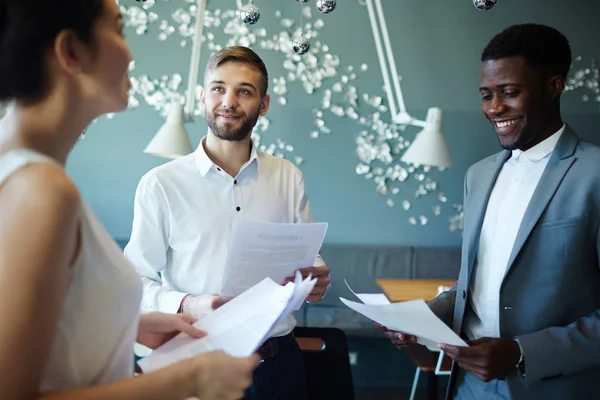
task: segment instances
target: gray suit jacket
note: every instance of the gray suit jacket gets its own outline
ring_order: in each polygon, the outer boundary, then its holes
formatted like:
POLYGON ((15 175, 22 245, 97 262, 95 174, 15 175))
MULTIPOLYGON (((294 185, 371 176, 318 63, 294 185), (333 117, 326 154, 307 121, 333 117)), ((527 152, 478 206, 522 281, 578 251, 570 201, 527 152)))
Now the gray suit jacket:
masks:
MULTIPOLYGON (((526 373, 523 377, 515 371, 506 377, 513 400, 546 399, 600 399, 600 236, 600 148, 583 141, 567 126, 550 158, 525 214, 510 257, 508 269, 500 288, 500 335, 506 338, 518 338, 524 350, 526 373)), ((432 310, 459 334, 462 333, 466 306, 469 299, 469 287, 476 258, 480 232, 490 194, 503 163, 510 157, 510 151, 505 151, 485 159, 470 167, 466 174, 464 192, 464 231, 461 268, 457 285, 428 304, 432 310)), ((457 371, 455 367, 448 392, 452 393, 457 371)))

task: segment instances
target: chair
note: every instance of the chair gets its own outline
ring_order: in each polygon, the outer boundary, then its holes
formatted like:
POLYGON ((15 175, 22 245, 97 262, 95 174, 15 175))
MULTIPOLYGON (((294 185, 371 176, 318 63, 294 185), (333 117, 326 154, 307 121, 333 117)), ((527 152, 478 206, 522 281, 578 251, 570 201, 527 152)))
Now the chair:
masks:
POLYGON ((296 327, 294 331, 295 336, 304 356, 308 391, 308 398, 312 400, 353 400, 355 396, 346 337, 342 330, 335 328, 296 327))
POLYGON ((407 350, 409 355, 417 367, 409 400, 414 400, 420 376, 420 372, 424 371, 429 373, 431 379, 428 385, 430 399, 437 399, 437 376, 444 375, 450 375, 451 371, 452 363, 450 358, 446 357, 444 353, 440 350, 435 348, 431 348, 419 345, 420 346, 412 346, 407 350))

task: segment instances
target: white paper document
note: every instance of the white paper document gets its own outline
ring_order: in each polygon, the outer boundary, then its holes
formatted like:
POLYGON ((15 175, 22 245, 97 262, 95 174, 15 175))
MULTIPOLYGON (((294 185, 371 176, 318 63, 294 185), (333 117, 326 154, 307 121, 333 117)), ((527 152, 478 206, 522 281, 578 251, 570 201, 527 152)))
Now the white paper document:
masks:
MULTIPOLYGON (((351 292, 364 304, 369 305, 387 305, 391 303, 385 294, 381 293, 356 293, 350 286, 346 280, 345 281, 346 285, 351 292)), ((417 337, 417 342, 422 345, 435 349, 437 348, 437 343, 433 342, 422 337, 417 337)))
POLYGON ((390 304, 390 302, 385 294, 381 293, 355 293, 346 280, 345 278, 344 281, 349 290, 359 299, 365 304, 370 305, 383 305, 390 304))
POLYGON ((233 224, 221 291, 221 295, 227 297, 236 296, 268 277, 276 283, 282 284, 287 277, 293 276, 296 270, 314 265, 315 260, 322 245, 327 229, 327 223, 313 223, 309 224, 293 223, 277 223, 253 221, 236 220, 233 224))
POLYGON ((419 343, 432 348, 437 348, 437 345, 443 343, 459 346, 468 346, 465 342, 451 329, 441 320, 436 316, 422 299, 388 304, 363 304, 345 299, 340 297, 340 300, 348 307, 370 319, 392 330, 416 336, 419 343))
POLYGON ((169 341, 138 362, 141 369, 146 373, 162 368, 179 361, 210 351, 221 350, 235 357, 246 357, 254 353, 267 338, 269 333, 274 326, 287 317, 303 302, 313 289, 317 280, 310 277, 303 280, 298 272, 295 281, 282 286, 267 278, 196 322, 194 326, 201 330, 207 332, 207 336, 197 339, 182 334, 169 341))

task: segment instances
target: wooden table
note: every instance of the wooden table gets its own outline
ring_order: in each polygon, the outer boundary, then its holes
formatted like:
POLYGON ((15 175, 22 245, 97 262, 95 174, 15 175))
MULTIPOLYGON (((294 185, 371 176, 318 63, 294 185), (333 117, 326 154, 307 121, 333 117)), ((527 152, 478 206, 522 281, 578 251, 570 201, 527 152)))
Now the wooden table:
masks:
POLYGON ((419 299, 423 299, 427 302, 430 301, 438 295, 438 286, 453 286, 456 280, 422 279, 377 279, 376 281, 391 302, 399 302, 419 299))

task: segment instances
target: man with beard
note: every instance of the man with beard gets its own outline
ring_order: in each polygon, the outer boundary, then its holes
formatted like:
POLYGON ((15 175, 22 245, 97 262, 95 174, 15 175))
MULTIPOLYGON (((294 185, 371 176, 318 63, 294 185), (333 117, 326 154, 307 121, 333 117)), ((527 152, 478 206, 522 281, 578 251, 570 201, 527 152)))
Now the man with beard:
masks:
MULTIPOLYGON (((232 46, 215 53, 207 63, 201 100, 209 130, 195 152, 153 169, 143 176, 136 191, 132 232, 125 254, 135 266, 144 283, 143 309, 147 311, 180 312, 199 318, 223 304, 229 299, 219 297, 233 220, 244 219, 281 223, 309 223, 313 221, 301 171, 289 161, 257 151, 251 139, 251 133, 259 117, 267 113, 270 101, 267 70, 259 56, 247 47, 232 46)), ((255 373, 253 385, 245 398, 256 399, 306 400, 306 386, 303 357, 292 333, 296 321, 291 317, 271 331, 272 336, 258 349, 263 361, 255 373)), ((312 267, 301 269, 304 277, 311 273, 318 281, 307 302, 319 302, 326 292, 329 284, 329 270, 319 255, 312 267)))

